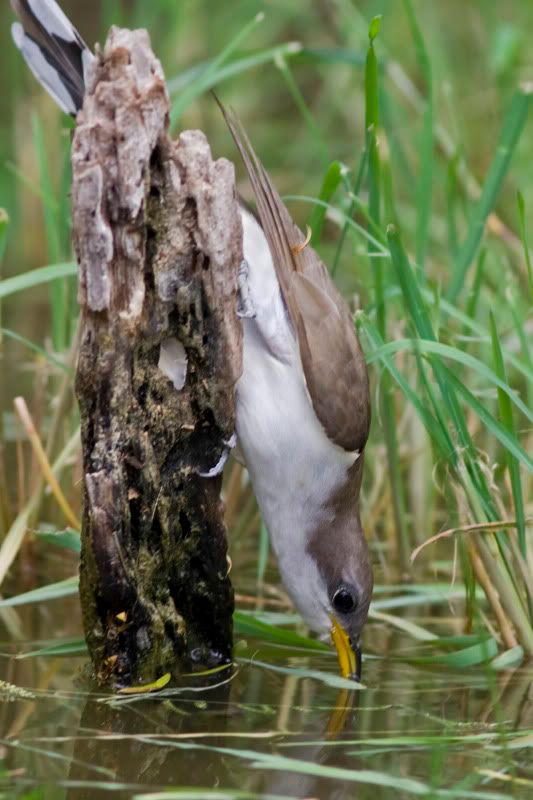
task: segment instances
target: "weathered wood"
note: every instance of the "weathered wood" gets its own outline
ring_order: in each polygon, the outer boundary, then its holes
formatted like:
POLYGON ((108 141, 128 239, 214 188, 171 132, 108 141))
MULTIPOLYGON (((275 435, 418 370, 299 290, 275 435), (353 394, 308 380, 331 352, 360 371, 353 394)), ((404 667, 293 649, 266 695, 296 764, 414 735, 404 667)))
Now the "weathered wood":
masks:
POLYGON ((169 104, 162 69, 151 50, 147 33, 114 29, 95 63, 73 141, 73 232, 80 268, 80 300, 83 330, 76 384, 81 413, 84 473, 84 504, 80 585, 85 634, 97 678, 123 684, 151 679, 182 664, 212 665, 231 658, 233 596, 228 574, 219 469, 234 434, 234 388, 241 371, 241 327, 236 313, 237 275, 242 258, 242 231, 235 195, 233 166, 224 159, 213 162, 207 141, 200 131, 183 132, 176 143, 168 137, 169 104), (201 477, 213 469, 215 477, 201 477))

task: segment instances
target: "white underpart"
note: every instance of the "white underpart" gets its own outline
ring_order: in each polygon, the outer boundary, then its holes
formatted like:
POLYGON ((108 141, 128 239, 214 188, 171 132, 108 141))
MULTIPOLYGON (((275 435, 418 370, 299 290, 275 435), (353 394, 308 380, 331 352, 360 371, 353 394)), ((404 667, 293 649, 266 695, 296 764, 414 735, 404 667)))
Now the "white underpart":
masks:
POLYGON ((58 73, 46 60, 37 44, 25 34, 21 24, 14 23, 11 29, 14 42, 23 55, 32 73, 49 93, 61 109, 68 114, 76 114, 76 107, 70 94, 65 87, 58 73))
POLYGON ((186 352, 182 343, 176 337, 169 337, 161 342, 158 367, 173 384, 177 391, 181 391, 185 385, 187 373, 187 368, 188 362, 186 352))
POLYGON ((244 357, 243 374, 237 386, 237 435, 251 478, 262 515, 269 532, 285 586, 308 625, 317 632, 327 634, 331 626, 326 588, 313 560, 306 550, 309 532, 319 526, 326 532, 333 522, 332 515, 324 510, 322 499, 331 494, 346 478, 347 471, 357 458, 336 445, 327 437, 314 412, 306 385, 298 347, 281 295, 266 238, 254 217, 242 208, 244 256, 249 266, 249 293, 255 312, 254 318, 242 320, 244 331, 244 357), (297 595, 290 590, 298 585, 297 595))

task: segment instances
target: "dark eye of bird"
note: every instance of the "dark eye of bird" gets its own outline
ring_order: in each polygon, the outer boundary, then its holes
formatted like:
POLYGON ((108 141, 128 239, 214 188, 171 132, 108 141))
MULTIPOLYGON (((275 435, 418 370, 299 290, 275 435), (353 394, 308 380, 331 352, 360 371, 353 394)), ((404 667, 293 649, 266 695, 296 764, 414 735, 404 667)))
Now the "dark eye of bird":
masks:
POLYGON ((354 593, 345 587, 340 587, 335 593, 333 597, 333 606, 338 611, 345 614, 350 612, 355 608, 356 602, 354 593))

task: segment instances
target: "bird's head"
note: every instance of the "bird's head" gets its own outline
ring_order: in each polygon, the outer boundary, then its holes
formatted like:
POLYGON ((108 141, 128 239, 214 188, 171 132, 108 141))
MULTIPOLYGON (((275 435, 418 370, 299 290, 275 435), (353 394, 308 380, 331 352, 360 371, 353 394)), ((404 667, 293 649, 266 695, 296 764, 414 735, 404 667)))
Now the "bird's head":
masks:
POLYGON ((369 561, 367 570, 361 570, 359 563, 356 569, 345 568, 342 577, 334 579, 328 586, 328 597, 331 608, 331 637, 337 651, 341 673, 345 677, 350 677, 359 681, 361 677, 362 660, 361 647, 361 632, 367 619, 373 585, 372 570, 369 561))
POLYGON ((344 519, 337 517, 329 529, 312 538, 308 545, 308 553, 316 568, 315 575, 316 607, 320 608, 321 614, 317 615, 315 627, 323 637, 330 636, 337 651, 341 673, 345 677, 361 680, 361 634, 367 619, 373 588, 373 570, 367 543, 363 533, 358 513, 352 511, 344 519))

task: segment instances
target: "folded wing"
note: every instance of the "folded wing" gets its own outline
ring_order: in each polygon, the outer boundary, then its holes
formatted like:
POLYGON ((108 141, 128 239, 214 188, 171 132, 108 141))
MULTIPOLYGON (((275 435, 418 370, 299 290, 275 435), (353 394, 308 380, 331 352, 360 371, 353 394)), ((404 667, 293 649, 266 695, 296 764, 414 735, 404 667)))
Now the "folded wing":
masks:
POLYGON ((291 321, 298 337, 300 354, 307 386, 315 413, 330 439, 346 450, 362 452, 367 440, 370 422, 370 406, 367 369, 354 326, 351 314, 344 300, 334 285, 327 269, 314 250, 305 243, 305 237, 294 223, 255 152, 240 122, 219 103, 230 130, 242 157, 254 191, 259 217, 270 248, 276 272, 291 321))

